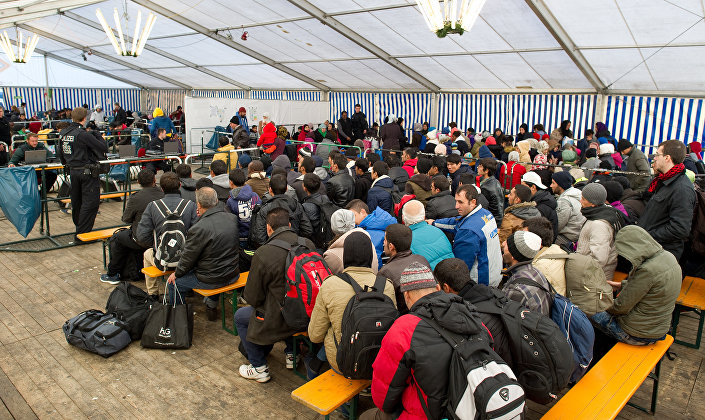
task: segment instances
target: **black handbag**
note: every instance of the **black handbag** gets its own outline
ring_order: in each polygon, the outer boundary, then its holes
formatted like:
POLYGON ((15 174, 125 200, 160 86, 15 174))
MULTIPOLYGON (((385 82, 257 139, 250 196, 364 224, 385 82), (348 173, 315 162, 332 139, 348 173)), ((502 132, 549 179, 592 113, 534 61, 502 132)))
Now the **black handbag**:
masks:
MULTIPOLYGON (((141 346, 145 348, 170 349, 189 349, 192 343, 193 329, 193 314, 192 305, 188 304, 176 304, 176 298, 173 305, 166 302, 166 293, 162 303, 155 303, 150 310, 146 321, 141 340, 141 346)), ((178 294, 178 290, 174 287, 175 292, 178 294)))

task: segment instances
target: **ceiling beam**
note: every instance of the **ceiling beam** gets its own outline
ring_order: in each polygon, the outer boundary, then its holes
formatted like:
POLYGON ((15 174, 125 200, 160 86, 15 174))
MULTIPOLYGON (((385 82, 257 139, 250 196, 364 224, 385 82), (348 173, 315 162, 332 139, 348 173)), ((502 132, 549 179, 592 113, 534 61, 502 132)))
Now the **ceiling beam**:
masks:
POLYGON ((62 1, 38 2, 34 4, 30 4, 24 7, 19 7, 16 5, 4 5, 0 6, 0 18, 22 17, 36 13, 47 12, 54 14, 71 9, 90 5, 101 1, 103 0, 93 0, 77 1, 66 0, 62 1))
MULTIPOLYGON (((145 87, 133 81, 116 76, 105 71, 99 70, 87 65, 72 60, 64 57, 59 56, 50 52, 35 48, 34 52, 37 54, 43 55, 54 60, 59 61, 71 66, 92 72, 107 77, 111 79, 117 80, 129 85, 137 87, 142 89, 146 89, 145 87)), ((16 45, 16 40, 11 40, 12 45, 16 45)))
POLYGON ((133 2, 163 16, 168 16, 168 19, 172 20, 195 31, 205 35, 244 54, 256 59, 289 75, 321 90, 328 91, 329 87, 311 78, 275 61, 268 57, 244 46, 233 40, 218 34, 201 25, 190 20, 173 11, 159 5, 149 0, 133 0, 133 2))
POLYGON ((432 92, 439 92, 441 88, 402 62, 393 57, 378 46, 363 37, 353 30, 343 24, 306 0, 288 0, 289 2, 315 18, 322 24, 329 27, 343 36, 369 52, 389 65, 407 76, 432 92))
MULTIPOLYGON (((146 43, 144 49, 184 65, 188 67, 199 71, 210 76, 224 81, 229 84, 245 90, 251 90, 251 87, 245 85, 214 71, 196 64, 192 62, 157 48, 146 43)), ((98 23, 72 12, 65 12, 62 14, 68 18, 100 31, 103 31, 102 26, 98 23)), ((133 40, 129 35, 124 34, 126 44, 131 44, 133 40)), ((115 30, 111 28, 117 39, 118 35, 115 30)))
POLYGON ((603 93, 606 87, 588 61, 576 46, 570 37, 547 6, 543 0, 525 0, 529 7, 570 58, 598 93, 603 93))
MULTIPOLYGON (((178 86, 184 89, 191 90, 193 87, 159 74, 147 69, 142 68, 138 66, 123 60, 121 60, 112 55, 102 53, 95 50, 91 52, 98 57, 111 61, 125 67, 141 72, 150 76, 167 82, 173 85, 178 86)), ((42 37, 64 44, 68 46, 82 51, 89 48, 63 38, 51 33, 46 32, 25 24, 21 24, 19 27, 26 30, 31 31, 42 37)))

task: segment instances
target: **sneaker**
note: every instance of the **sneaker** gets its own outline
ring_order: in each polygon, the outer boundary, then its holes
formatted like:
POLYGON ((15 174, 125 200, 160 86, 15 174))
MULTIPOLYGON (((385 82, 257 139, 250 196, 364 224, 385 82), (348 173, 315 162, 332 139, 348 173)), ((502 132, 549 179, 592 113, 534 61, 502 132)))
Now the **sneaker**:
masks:
POLYGON ((100 281, 106 283, 114 285, 116 285, 120 283, 119 277, 119 273, 113 276, 109 276, 108 274, 102 274, 100 277, 100 281))
POLYGON ((288 369, 292 370, 294 367, 294 357, 293 353, 285 353, 286 367, 288 369))
POLYGON ((241 365, 239 369, 239 374, 244 378, 254 380, 260 383, 268 382, 271 378, 269 370, 267 365, 256 368, 251 364, 247 365, 241 365))

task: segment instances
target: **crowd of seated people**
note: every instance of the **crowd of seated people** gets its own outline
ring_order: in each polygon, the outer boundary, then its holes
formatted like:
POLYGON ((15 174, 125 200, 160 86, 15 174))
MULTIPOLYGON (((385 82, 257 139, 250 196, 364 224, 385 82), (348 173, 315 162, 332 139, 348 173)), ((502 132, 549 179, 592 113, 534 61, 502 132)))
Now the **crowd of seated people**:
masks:
MULTIPOLYGON (((423 418, 439 412, 447 386, 451 347, 435 335, 427 322, 429 307, 443 307, 438 324, 457 327, 455 334, 471 334, 458 326, 473 324, 478 316, 491 325, 492 321, 465 304, 503 295, 546 317, 550 314, 553 290, 566 294, 565 258, 549 258, 555 254, 577 253, 595 259, 601 274, 617 293, 612 306, 590 317, 601 338, 642 346, 665 338, 684 272, 703 268, 688 246, 696 198, 694 177, 703 165, 698 142, 687 146, 679 140, 662 141, 651 160, 630 141, 614 139, 602 122, 575 140, 568 120, 549 134, 541 124, 522 125, 519 133, 461 131, 454 122, 439 130, 426 123, 415 125, 410 141, 399 119, 390 114, 379 130, 371 126, 358 106, 350 118, 345 112, 338 122, 302 125, 294 135, 270 122, 258 127, 260 153, 239 152, 230 160, 218 155, 210 165, 210 176, 195 181, 187 164, 161 176, 158 187, 153 170, 144 169, 138 177, 143 190, 129 198, 125 220, 133 225, 124 232, 103 281, 118 282, 123 252, 143 252, 145 267, 154 264, 155 243, 163 218, 160 202, 173 212, 184 199, 188 204, 180 215, 188 231, 181 260, 169 278, 166 293, 178 303, 189 288, 218 288, 236 281, 241 272, 250 271, 243 297, 247 305, 236 312, 235 321, 247 362, 238 369, 242 377, 264 383, 271 379, 268 356, 276 342, 285 342, 285 367, 293 369, 292 335, 297 332, 284 319, 280 307, 286 291, 284 280, 288 252, 279 243, 298 244, 321 255, 332 274, 322 282, 307 331, 317 350, 305 358, 309 378, 317 375, 325 365, 337 370, 336 350, 344 309, 354 292, 348 279, 372 288, 378 275, 387 280, 383 292, 401 314, 388 331, 374 364, 371 393, 377 409, 364 415, 368 418, 423 418), (378 140, 381 153, 358 153, 370 149, 364 142, 378 140), (612 281, 615 270, 630 273, 626 281, 612 281)), ((221 137, 221 154, 246 148, 239 131, 251 132, 243 107, 230 123, 231 137, 221 137)), ((494 340, 495 352, 506 359, 512 356, 501 337, 494 340)), ((208 319, 217 320, 217 299, 206 300, 208 319)), ((146 287, 156 300, 161 292, 157 281, 149 277, 146 287)))

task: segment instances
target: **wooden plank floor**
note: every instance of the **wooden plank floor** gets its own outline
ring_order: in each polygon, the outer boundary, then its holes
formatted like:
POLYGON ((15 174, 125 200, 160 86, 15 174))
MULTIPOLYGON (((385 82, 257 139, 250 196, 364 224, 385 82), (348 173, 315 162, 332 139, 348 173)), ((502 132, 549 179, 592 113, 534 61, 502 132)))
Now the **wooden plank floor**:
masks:
MULTIPOLYGON (((291 418, 316 419, 321 417, 290 399, 290 392, 304 382, 284 367, 283 344, 277 345, 269 358, 273 379, 268 384, 258 384, 240 378, 236 370, 245 360, 236 349, 240 339, 221 330, 219 322, 207 322, 200 299, 193 298, 195 314, 194 343, 191 349, 182 351, 145 350, 134 342, 125 350, 107 359, 82 351, 67 344, 61 328, 65 320, 86 309, 102 309, 113 286, 98 281, 102 270, 101 244, 87 245, 35 254, 0 252, 0 419, 62 418, 125 419, 208 418, 291 418)), ((675 361, 664 360, 656 418, 679 419, 705 419, 705 345, 699 351, 675 345, 671 348, 678 356, 675 361)), ((115 225, 121 216, 122 202, 102 203, 95 228, 115 225)), ((70 232, 73 228, 70 215, 51 211, 52 233, 70 232)), ((679 337, 693 337, 698 322, 686 314, 681 317, 679 337)), ((7 220, 0 220, 0 242, 22 239, 7 220)), ((632 400, 646 407, 651 393, 651 381, 647 380, 632 400)), ((648 419, 655 418, 628 406, 618 417, 624 419, 648 419)), ((549 408, 530 403, 527 419, 538 419, 549 408)), ((371 407, 370 398, 362 398, 361 407, 371 407)), ((32 236, 39 234, 36 226, 32 236)))

